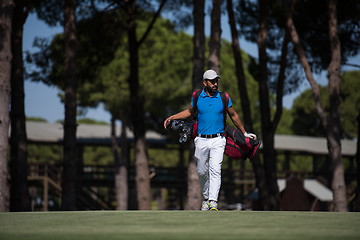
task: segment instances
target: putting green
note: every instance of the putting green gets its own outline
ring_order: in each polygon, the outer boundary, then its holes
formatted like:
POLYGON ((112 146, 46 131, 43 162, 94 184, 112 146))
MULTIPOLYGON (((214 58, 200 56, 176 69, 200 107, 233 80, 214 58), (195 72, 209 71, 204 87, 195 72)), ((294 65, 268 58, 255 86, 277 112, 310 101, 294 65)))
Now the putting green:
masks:
POLYGON ((232 239, 284 239, 288 240, 297 239, 324 239, 328 240, 335 239, 360 239, 360 213, 308 212, 225 211, 213 212, 189 211, 89 211, 77 212, 36 212, 14 213, 0 213, 0 240, 35 239, 70 239, 83 240, 98 239, 172 239, 211 239, 215 240, 232 239))

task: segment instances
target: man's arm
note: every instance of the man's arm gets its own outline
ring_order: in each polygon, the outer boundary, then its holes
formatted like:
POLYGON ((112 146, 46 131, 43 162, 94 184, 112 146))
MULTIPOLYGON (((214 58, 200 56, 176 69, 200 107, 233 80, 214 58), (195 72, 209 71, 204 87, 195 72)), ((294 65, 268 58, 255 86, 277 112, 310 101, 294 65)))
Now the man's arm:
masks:
POLYGON ((238 115, 232 106, 229 108, 228 109, 228 113, 232 121, 237 128, 243 133, 245 137, 251 138, 255 140, 257 139, 257 136, 255 134, 251 133, 247 133, 244 128, 239 116, 238 115))
POLYGON ((171 116, 167 118, 164 122, 164 128, 166 129, 168 123, 172 120, 181 120, 189 118, 192 115, 193 111, 193 107, 190 106, 189 108, 185 110, 171 116))
POLYGON ((239 116, 238 115, 234 108, 231 105, 231 107, 227 109, 228 114, 230 117, 232 121, 236 127, 237 128, 238 128, 244 135, 246 131, 245 130, 239 116))

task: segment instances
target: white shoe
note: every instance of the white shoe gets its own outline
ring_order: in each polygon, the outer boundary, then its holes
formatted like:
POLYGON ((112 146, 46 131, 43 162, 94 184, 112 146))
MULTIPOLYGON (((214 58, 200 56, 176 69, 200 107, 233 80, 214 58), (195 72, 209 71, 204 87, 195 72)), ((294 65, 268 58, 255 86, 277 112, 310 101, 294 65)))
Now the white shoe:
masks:
POLYGON ((201 210, 204 211, 208 211, 209 209, 209 201, 208 200, 204 200, 202 203, 201 210))
POLYGON ((218 211, 218 205, 216 201, 209 201, 209 210, 212 211, 218 211))

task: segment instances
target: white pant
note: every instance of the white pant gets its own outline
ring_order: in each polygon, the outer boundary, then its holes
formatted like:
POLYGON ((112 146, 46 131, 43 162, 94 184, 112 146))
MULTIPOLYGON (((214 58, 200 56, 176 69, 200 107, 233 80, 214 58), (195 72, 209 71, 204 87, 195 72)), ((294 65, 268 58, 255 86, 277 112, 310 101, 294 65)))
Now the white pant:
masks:
POLYGON ((204 199, 212 200, 217 201, 221 184, 221 168, 226 142, 226 138, 222 136, 214 138, 206 138, 196 137, 194 141, 195 143, 195 156, 197 159, 197 169, 199 180, 200 185, 204 199))

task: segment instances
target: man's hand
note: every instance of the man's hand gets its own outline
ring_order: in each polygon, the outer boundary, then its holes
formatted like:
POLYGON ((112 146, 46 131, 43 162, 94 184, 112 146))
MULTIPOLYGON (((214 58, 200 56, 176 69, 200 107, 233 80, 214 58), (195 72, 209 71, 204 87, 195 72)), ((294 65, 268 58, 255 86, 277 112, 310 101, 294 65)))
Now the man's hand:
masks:
POLYGON ((167 118, 164 122, 164 127, 165 129, 169 128, 170 124, 171 126, 171 121, 173 121, 169 118, 171 117, 167 118))
POLYGON ((258 137, 254 134, 252 133, 245 132, 244 136, 248 138, 250 138, 256 140, 257 138, 258 137))

